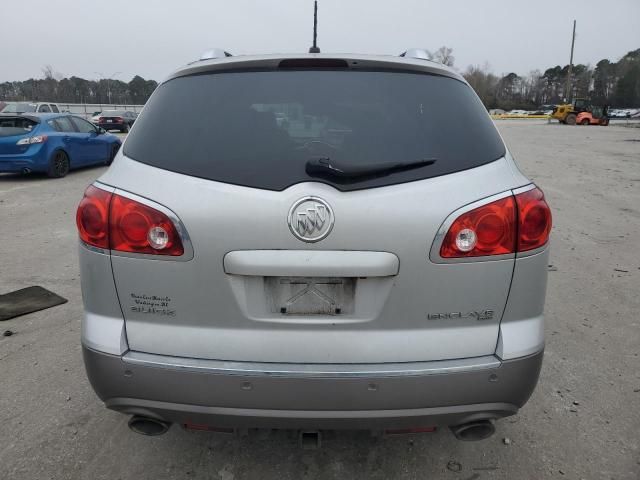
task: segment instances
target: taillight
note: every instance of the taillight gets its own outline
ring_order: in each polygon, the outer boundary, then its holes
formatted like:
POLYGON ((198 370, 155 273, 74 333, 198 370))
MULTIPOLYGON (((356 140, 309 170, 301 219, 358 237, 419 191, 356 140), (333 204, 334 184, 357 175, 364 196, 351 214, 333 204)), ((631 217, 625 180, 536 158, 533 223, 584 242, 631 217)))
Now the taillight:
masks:
POLYGON ((33 136, 21 139, 15 144, 19 145, 23 145, 38 144, 46 142, 46 141, 48 137, 45 135, 35 135, 37 136, 33 136))
POLYGON ((121 117, 115 117, 114 120, 117 123, 123 123, 123 118, 121 117))
POLYGON ((543 192, 537 188, 521 193, 515 196, 518 209, 518 241, 517 250, 520 252, 531 250, 542 246, 547 243, 550 233, 552 225, 552 219, 550 209, 544 198, 543 192))
POLYGON ((112 199, 109 221, 110 225, 110 244, 112 250, 139 253, 176 256, 182 255, 184 251, 179 235, 173 223, 169 217, 160 211, 131 199, 115 194, 112 199))
POLYGON ((444 258, 469 257, 506 254, 513 252, 515 247, 515 203, 513 197, 509 196, 474 209, 459 216, 450 227, 443 241, 439 254, 444 258))
POLYGON ((182 242, 173 222, 166 214, 140 202, 90 186, 86 191, 77 211, 76 220, 80 237, 83 242, 96 247, 118 251, 160 255, 179 256, 184 253, 182 242))
POLYGON ((109 249, 109 230, 108 226, 109 206, 111 200, 112 194, 106 191, 97 188, 93 186, 89 186, 85 192, 84 196, 78 207, 76 215, 76 220, 77 226, 81 240, 87 244, 101 248, 109 249))
POLYGON ((464 213, 453 222, 443 240, 439 255, 443 258, 457 258, 500 255, 531 250, 542 246, 547 243, 551 228, 551 214, 541 189, 534 189, 498 200, 464 213))

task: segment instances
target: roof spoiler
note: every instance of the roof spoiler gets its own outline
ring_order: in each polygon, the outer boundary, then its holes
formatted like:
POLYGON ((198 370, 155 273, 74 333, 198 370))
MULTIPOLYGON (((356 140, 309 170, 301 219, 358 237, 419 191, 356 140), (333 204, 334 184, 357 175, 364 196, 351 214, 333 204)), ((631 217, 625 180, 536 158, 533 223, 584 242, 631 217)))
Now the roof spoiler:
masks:
POLYGON ((7 113, 0 112, 0 119, 21 118, 25 118, 30 120, 36 123, 42 123, 42 118, 36 113, 31 112, 15 113, 11 113, 5 112, 7 113))

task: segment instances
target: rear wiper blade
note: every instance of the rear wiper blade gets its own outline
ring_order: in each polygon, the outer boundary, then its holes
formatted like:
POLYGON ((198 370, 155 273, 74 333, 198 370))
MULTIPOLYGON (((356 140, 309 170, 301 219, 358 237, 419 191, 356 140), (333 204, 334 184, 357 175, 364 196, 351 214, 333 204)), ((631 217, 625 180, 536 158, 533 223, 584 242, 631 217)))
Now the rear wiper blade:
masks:
POLYGON ((434 158, 417 160, 408 162, 381 162, 369 164, 351 165, 343 165, 332 160, 328 157, 316 157, 307 161, 306 166, 306 173, 311 176, 318 175, 326 175, 339 178, 348 179, 354 179, 362 177, 375 177, 382 176, 401 171, 419 168, 433 164, 438 160, 434 158))

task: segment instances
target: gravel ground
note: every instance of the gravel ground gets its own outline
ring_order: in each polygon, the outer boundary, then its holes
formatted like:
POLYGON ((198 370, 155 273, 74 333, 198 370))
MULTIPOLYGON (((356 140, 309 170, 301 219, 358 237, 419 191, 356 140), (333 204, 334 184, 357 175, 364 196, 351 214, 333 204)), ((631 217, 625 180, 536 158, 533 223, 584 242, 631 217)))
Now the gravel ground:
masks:
POLYGON ((261 432, 242 439, 215 434, 187 432, 175 427, 162 437, 146 438, 129 432, 124 417, 103 408, 85 378, 79 344, 81 301, 76 250, 75 209, 86 185, 102 173, 103 167, 78 171, 59 181, 40 177, 0 176, 0 294, 31 285, 42 285, 70 299, 68 304, 1 323, 0 331, 12 330, 15 335, 0 338, 0 479, 193 479, 408 478, 479 479, 640 479, 640 256, 632 243, 640 237, 640 129, 620 127, 570 127, 535 121, 500 121, 498 126, 523 170, 543 188, 554 211, 554 229, 547 306, 547 349, 540 382, 529 403, 515 416, 499 422, 496 436, 479 443, 460 443, 446 430, 420 436, 375 439, 360 433, 327 433, 320 451, 301 450, 288 432, 261 432))

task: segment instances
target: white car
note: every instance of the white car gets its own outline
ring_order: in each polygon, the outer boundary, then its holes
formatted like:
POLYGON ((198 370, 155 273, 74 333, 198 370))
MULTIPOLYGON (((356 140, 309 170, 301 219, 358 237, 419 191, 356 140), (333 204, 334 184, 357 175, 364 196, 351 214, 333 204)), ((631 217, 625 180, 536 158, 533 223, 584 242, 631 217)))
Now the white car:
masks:
POLYGON ((14 113, 18 114, 27 113, 61 113, 60 107, 56 103, 44 102, 10 102, 4 107, 0 113, 14 113))

